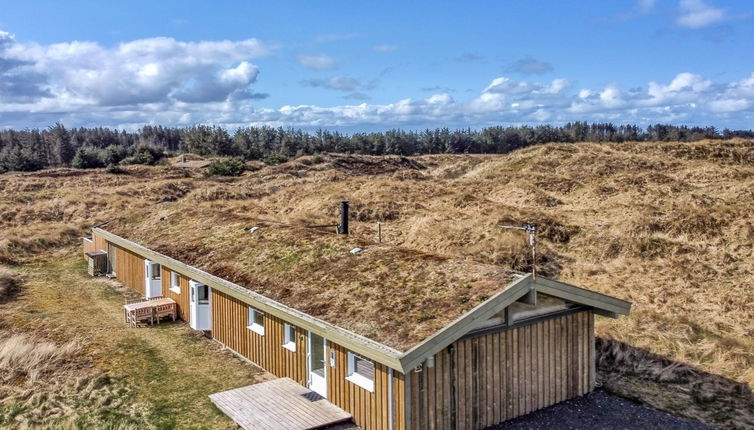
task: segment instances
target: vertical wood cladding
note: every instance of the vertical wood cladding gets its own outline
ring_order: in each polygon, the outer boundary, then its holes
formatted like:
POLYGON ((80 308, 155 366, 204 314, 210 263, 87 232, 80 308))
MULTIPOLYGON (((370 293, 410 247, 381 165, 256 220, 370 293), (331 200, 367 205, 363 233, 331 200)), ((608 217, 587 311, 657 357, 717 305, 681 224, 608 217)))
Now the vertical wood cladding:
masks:
MULTIPOLYGON (((434 367, 424 366, 421 372, 410 371, 407 376, 395 371, 392 376, 393 391, 392 406, 395 430, 441 429, 480 429, 589 392, 594 387, 594 319, 591 311, 581 311, 509 329, 461 339, 434 356, 434 367), (410 408, 410 417, 406 416, 405 404, 410 408)), ((302 385, 307 386, 307 332, 296 327, 295 352, 284 347, 284 319, 264 314, 265 335, 260 335, 248 328, 248 303, 212 289, 212 334, 215 339, 276 376, 289 377, 302 385)), ((390 368, 375 362, 374 391, 369 391, 347 380, 348 365, 346 348, 328 341, 327 368, 328 400, 352 414, 355 423, 365 429, 389 430, 390 368), (335 352, 335 366, 331 368, 329 351, 335 352)), ((116 278, 143 295, 145 291, 144 258, 116 245, 116 278)), ((164 295, 177 301, 180 319, 189 321, 189 277, 180 274, 181 293, 171 291, 171 269, 162 266, 162 283, 164 295)), ((107 250, 108 242, 95 235, 92 242, 84 241, 84 251, 107 250)))
POLYGON ((259 366, 279 377, 288 377, 303 385, 307 385, 307 346, 306 331, 296 328, 296 349, 295 353, 283 347, 283 327, 284 321, 268 314, 264 314, 265 334, 261 335, 247 328, 248 322, 248 304, 226 294, 212 290, 212 334, 215 339, 248 359, 259 366))
POLYGON ((170 289, 172 280, 172 271, 164 266, 162 266, 162 276, 161 274, 163 295, 176 301, 177 305, 179 318, 186 322, 190 322, 190 316, 189 301, 190 297, 189 284, 189 278, 179 273, 179 277, 180 293, 176 293, 170 289))
POLYGON ((497 332, 461 339, 435 356, 434 367, 424 366, 421 372, 410 372, 410 385, 411 429, 480 429, 586 393, 592 390, 594 382, 594 340, 593 315, 591 311, 583 311, 497 332))
POLYGON ((145 259, 137 254, 123 248, 116 246, 116 279, 122 282, 138 292, 143 296, 145 293, 145 276, 144 263, 145 259))
MULTIPOLYGON (((220 292, 212 290, 212 335, 217 340, 278 377, 289 377, 305 387, 308 379, 307 368, 307 332, 296 327, 296 352, 283 347, 284 341, 283 327, 286 321, 268 314, 264 315, 265 334, 261 335, 247 328, 248 322, 248 305, 240 300, 220 292)), ((375 379, 374 392, 370 392, 347 380, 347 349, 328 341, 328 353, 326 357, 327 370, 328 400, 332 403, 351 413, 356 424, 368 430, 389 430, 389 369, 385 366, 375 362, 375 379), (335 367, 330 367, 329 350, 335 351, 335 367)), ((403 375, 394 371, 393 380, 396 395, 393 401, 393 407, 396 414, 396 430, 403 430, 405 420, 403 414, 403 375)))
POLYGON ((82 239, 83 247, 83 253, 89 252, 96 251, 107 251, 107 246, 108 244, 106 240, 100 236, 93 234, 90 241, 86 239, 82 239))

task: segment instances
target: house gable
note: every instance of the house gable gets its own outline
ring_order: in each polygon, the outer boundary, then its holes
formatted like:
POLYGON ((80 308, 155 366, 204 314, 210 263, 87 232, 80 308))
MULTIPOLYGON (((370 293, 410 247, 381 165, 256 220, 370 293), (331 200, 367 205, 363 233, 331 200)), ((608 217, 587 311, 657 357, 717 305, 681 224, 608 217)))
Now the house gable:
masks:
POLYGON ((517 301, 531 305, 536 305, 538 293, 558 298, 575 304, 590 307, 595 313, 616 319, 619 315, 627 315, 630 311, 631 303, 603 294, 539 276, 534 280, 531 274, 527 274, 509 285, 502 291, 459 318, 451 324, 408 351, 400 358, 403 369, 411 369, 419 365, 425 360, 453 343, 478 327, 480 323, 494 316, 517 301))

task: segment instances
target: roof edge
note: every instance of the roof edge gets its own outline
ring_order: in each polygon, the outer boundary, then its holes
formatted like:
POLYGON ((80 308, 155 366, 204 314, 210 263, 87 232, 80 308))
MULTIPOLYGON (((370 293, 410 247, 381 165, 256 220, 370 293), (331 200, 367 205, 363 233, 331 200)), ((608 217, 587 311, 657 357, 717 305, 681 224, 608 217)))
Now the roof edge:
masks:
POLYGON ((612 318, 616 318, 620 315, 629 315, 632 304, 627 301, 594 291, 544 277, 538 276, 534 282, 536 291, 573 302, 589 306, 593 308, 601 314, 612 318))
POLYGON ((470 310, 442 329, 412 348, 403 355, 400 360, 403 368, 412 369, 429 357, 435 354, 468 332, 478 321, 491 317, 531 291, 533 287, 532 274, 527 274, 508 284, 505 288, 474 308, 470 310))
POLYGON ((180 271, 184 274, 211 287, 251 305, 257 307, 262 311, 287 320, 297 326, 324 337, 358 354, 399 371, 405 373, 400 360, 404 353, 388 346, 342 328, 285 305, 253 291, 157 252, 101 228, 93 227, 92 232, 102 236, 109 241, 130 251, 134 252, 172 269, 180 271))
POLYGON ((412 369, 421 363, 428 357, 433 355, 462 337, 472 328, 476 322, 484 318, 488 318, 528 294, 539 292, 593 308, 594 312, 613 318, 623 315, 629 315, 631 303, 605 294, 539 276, 535 279, 530 273, 521 278, 509 284, 505 289, 460 317, 450 324, 405 353, 401 359, 401 363, 405 369, 412 369))

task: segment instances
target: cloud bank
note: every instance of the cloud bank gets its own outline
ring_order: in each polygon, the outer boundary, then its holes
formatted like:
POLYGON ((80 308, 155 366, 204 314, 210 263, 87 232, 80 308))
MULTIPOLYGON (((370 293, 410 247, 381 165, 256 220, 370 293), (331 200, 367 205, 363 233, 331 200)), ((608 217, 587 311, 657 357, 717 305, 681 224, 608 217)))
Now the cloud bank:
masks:
MULTIPOLYGON (((488 82, 471 83, 477 90, 455 98, 442 87, 429 88, 422 97, 406 97, 387 103, 361 103, 321 106, 314 104, 291 104, 273 107, 256 106, 267 94, 254 91, 261 71, 253 60, 269 53, 271 48, 257 40, 181 42, 168 37, 136 40, 109 47, 91 42, 74 42, 45 45, 19 42, 10 34, 0 31, 0 127, 44 127, 59 120, 70 126, 101 126, 135 128, 145 124, 184 125, 211 123, 230 127, 252 125, 315 127, 417 128, 438 126, 461 127, 479 127, 498 124, 557 123, 579 120, 645 124, 663 122, 741 127, 750 127, 754 118, 754 73, 725 82, 717 82, 695 73, 681 72, 667 81, 651 81, 640 87, 625 89, 618 82, 594 88, 578 86, 572 76, 542 81, 535 79, 518 80, 508 76, 492 76, 488 82)), ((325 78, 312 78, 304 81, 305 85, 342 93, 344 98, 361 101, 368 99, 380 80, 364 81, 344 75, 325 78)), ((316 57, 312 68, 327 66, 329 57, 316 57)))

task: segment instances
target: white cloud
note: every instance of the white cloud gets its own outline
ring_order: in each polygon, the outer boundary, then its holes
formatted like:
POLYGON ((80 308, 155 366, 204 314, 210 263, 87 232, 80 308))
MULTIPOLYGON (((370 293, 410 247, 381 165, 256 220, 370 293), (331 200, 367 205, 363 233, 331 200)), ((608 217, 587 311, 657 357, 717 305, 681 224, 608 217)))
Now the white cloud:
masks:
POLYGON ((304 67, 311 70, 328 70, 333 69, 337 67, 337 62, 332 58, 326 55, 322 54, 302 54, 297 54, 297 58, 300 64, 304 67))
POLYGON ((725 11, 708 5, 702 0, 680 0, 679 7, 680 13, 677 19, 678 25, 692 29, 697 29, 709 26, 720 22, 725 19, 725 11))
POLYGON ((90 42, 74 42, 45 45, 19 42, 10 34, 0 31, 0 127, 44 127, 59 120, 70 126, 104 126, 136 128, 144 124, 184 125, 211 123, 227 126, 261 125, 305 127, 424 127, 431 126, 474 127, 511 123, 561 123, 575 120, 629 122, 642 124, 671 121, 737 127, 746 126, 754 121, 754 73, 729 82, 715 82, 701 75, 685 72, 664 81, 652 81, 638 88, 626 89, 616 82, 600 86, 573 88, 572 81, 563 77, 541 82, 534 80, 514 80, 506 76, 493 77, 487 84, 477 83, 478 92, 474 95, 453 97, 444 88, 433 89, 426 98, 403 97, 391 103, 367 103, 368 91, 376 86, 377 78, 369 81, 344 75, 307 80, 305 84, 341 92, 342 97, 358 102, 332 106, 305 104, 258 108, 251 101, 267 96, 252 91, 260 72, 253 60, 271 49, 257 40, 209 42, 183 42, 168 38, 156 38, 137 40, 110 47, 90 42))
POLYGON ((710 102, 710 111, 720 113, 736 112, 743 111, 749 109, 752 105, 751 101, 744 99, 722 99, 718 100, 714 100, 710 102))
MULTIPOLYGON (((117 106, 168 102, 177 100, 220 101, 247 91, 256 78, 258 69, 247 60, 264 55, 268 49, 257 40, 209 42, 181 42, 171 38, 151 38, 122 43, 109 49, 92 42, 75 42, 46 45, 17 43, 14 38, 6 33, 0 36, 3 42, 0 46, 0 61, 14 65, 6 70, 1 69, 3 81, 14 75, 16 80, 32 77, 35 86, 46 94, 39 94, 36 107, 43 106, 52 109, 56 106, 63 110, 72 106, 117 106)), ((0 99, 6 103, 17 102, 5 92, 0 99)))

